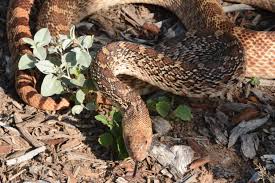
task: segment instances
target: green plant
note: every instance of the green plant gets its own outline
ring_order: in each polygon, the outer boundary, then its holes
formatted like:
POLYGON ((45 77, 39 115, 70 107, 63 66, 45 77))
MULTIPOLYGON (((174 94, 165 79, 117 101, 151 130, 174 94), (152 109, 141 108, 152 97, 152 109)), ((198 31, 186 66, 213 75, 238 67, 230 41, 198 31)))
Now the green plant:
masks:
POLYGON ((122 117, 121 113, 115 108, 113 107, 112 112, 111 110, 110 115, 112 119, 110 121, 106 116, 102 115, 99 115, 95 116, 95 119, 99 121, 103 124, 109 127, 109 131, 104 133, 99 136, 98 142, 103 146, 107 148, 111 148, 116 154, 119 159, 124 159, 128 157, 128 154, 124 144, 121 125, 122 117))
POLYGON ((260 84, 260 79, 256 77, 252 77, 249 82, 252 86, 259 86, 260 84))
POLYGON ((85 96, 89 91, 93 91, 94 88, 91 80, 87 80, 85 77, 85 73, 92 62, 92 58, 89 53, 89 49, 93 43, 93 36, 89 36, 91 35, 77 37, 75 34, 75 27, 73 26, 70 30, 69 35, 59 35, 58 38, 52 37, 48 29, 44 28, 40 29, 34 36, 34 39, 27 38, 23 38, 24 42, 30 45, 33 50, 33 55, 26 54, 21 57, 18 64, 19 70, 31 69, 36 68, 45 75, 41 87, 41 94, 44 96, 49 96, 67 93, 72 94, 71 98, 75 100, 75 106, 72 107, 72 114, 79 114, 84 108, 88 110, 92 110, 96 107, 93 102, 84 103, 85 96))
MULTIPOLYGON (((31 69, 36 68, 45 75, 41 87, 41 94, 44 96, 49 96, 67 93, 71 95, 70 99, 74 100, 75 104, 72 108, 72 114, 80 114, 84 109, 91 110, 95 110, 95 102, 91 102, 85 103, 86 94, 95 90, 92 80, 85 79, 85 74, 92 61, 92 58, 89 53, 89 49, 93 43, 93 36, 83 36, 77 37, 75 34, 75 27, 71 27, 69 35, 60 35, 56 38, 52 37, 48 29, 44 28, 40 29, 34 36, 34 39, 27 38, 23 38, 24 42, 30 45, 33 50, 33 55, 24 54, 20 59, 18 66, 20 70, 31 69)), ((109 131, 99 136, 98 140, 101 145, 108 148, 112 148, 117 154, 119 159, 123 159, 128 157, 124 144, 121 125, 121 113, 114 108, 110 113, 112 120, 108 120, 107 116, 99 115, 95 116, 96 119, 109 127, 109 131)))
POLYGON ((150 111, 157 112, 160 116, 164 117, 168 117, 181 120, 182 121, 189 121, 192 119, 192 115, 191 110, 188 106, 181 104, 176 106, 176 108, 173 108, 174 104, 174 100, 168 97, 164 96, 162 96, 155 98, 151 98, 147 100, 147 105, 150 111))

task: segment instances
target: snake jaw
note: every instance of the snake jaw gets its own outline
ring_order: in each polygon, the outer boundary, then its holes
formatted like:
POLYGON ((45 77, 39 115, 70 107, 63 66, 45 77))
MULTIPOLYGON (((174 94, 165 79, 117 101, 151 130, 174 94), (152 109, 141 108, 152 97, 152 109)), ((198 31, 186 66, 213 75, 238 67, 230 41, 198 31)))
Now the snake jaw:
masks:
POLYGON ((142 105, 137 108, 132 106, 131 106, 126 110, 122 121, 123 125, 123 136, 127 151, 129 155, 133 160, 137 161, 141 161, 145 159, 151 146, 152 140, 152 125, 151 120, 149 116, 149 112, 142 101, 142 105))
POLYGON ((128 142, 128 145, 126 145, 126 148, 128 152, 130 157, 134 160, 139 161, 143 161, 146 157, 150 148, 151 144, 151 140, 147 140, 149 139, 145 136, 141 135, 139 135, 138 139, 136 135, 135 139, 134 137, 129 137, 129 136, 124 138, 126 142, 124 143, 128 142))

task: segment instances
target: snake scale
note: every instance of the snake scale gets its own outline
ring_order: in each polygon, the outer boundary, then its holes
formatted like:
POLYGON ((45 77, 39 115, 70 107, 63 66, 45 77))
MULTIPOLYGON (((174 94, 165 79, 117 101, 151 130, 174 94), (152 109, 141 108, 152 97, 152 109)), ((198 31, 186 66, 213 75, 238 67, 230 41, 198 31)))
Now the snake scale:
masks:
MULTIPOLYGON (((108 98, 119 105, 124 113, 123 118, 123 134, 125 143, 130 156, 137 161, 143 160, 146 156, 152 140, 152 128, 148 110, 132 83, 123 82, 123 76, 133 77, 160 88, 178 95, 201 97, 207 96, 230 87, 245 76, 255 76, 263 78, 275 78, 275 32, 259 32, 237 27, 226 17, 218 0, 45 0, 39 13, 37 23, 38 27, 48 27, 52 34, 66 33, 72 25, 94 12, 117 4, 134 3, 145 3, 159 5, 175 13, 189 31, 183 38, 169 41, 152 48, 128 42, 115 42, 106 46, 97 54, 97 58, 91 68, 91 76, 96 80, 99 90, 108 98)), ((13 61, 17 62, 20 55, 27 53, 31 54, 30 48, 22 42, 23 37, 33 37, 30 28, 30 13, 35 0, 11 0, 7 18, 7 30, 10 49, 13 61)), ((16 88, 19 95, 27 104, 45 110, 58 110, 68 107, 69 103, 66 99, 56 102, 51 98, 41 96, 35 88, 36 78, 32 71, 16 71, 16 88)), ((268 10, 275 12, 275 0, 238 0, 245 3, 259 6, 268 10)))

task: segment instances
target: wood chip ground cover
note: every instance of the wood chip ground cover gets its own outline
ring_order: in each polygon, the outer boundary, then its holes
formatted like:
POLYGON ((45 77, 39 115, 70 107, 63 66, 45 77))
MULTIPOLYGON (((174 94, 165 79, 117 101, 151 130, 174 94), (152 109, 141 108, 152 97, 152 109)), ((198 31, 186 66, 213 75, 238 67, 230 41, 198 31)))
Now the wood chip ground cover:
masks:
MULTIPOLYGON (((79 116, 72 116, 68 111, 61 114, 51 114, 39 111, 22 103, 16 94, 12 80, 10 55, 8 49, 5 29, 8 0, 1 0, 0 5, 0 35, 1 39, 0 48, 1 59, 0 68, 0 182, 7 182, 69 182, 157 182, 214 182, 218 183, 229 182, 257 182, 258 178, 268 182, 275 182, 274 177, 275 128, 274 119, 274 110, 275 100, 273 87, 262 86, 254 88, 244 84, 236 89, 231 96, 232 101, 218 99, 204 100, 199 100, 177 97, 177 101, 191 106, 193 115, 192 121, 183 123, 164 120, 160 116, 153 117, 157 132, 155 136, 153 150, 145 161, 139 164, 139 169, 136 176, 132 177, 134 169, 134 163, 130 158, 123 161, 117 161, 111 152, 98 144, 97 137, 107 129, 93 118, 95 114, 86 112, 79 116)), ((178 35, 184 32, 184 28, 172 14, 159 7, 139 5, 128 5, 115 7, 108 11, 102 11, 92 16, 80 24, 78 29, 80 34, 96 34, 95 48, 99 49, 103 45, 115 40, 129 40, 150 45, 173 36, 178 35)), ((240 25, 258 30, 274 30, 275 21, 274 14, 246 6, 224 3, 230 19, 240 25)), ((270 81, 263 81, 269 85, 275 85, 270 81)))

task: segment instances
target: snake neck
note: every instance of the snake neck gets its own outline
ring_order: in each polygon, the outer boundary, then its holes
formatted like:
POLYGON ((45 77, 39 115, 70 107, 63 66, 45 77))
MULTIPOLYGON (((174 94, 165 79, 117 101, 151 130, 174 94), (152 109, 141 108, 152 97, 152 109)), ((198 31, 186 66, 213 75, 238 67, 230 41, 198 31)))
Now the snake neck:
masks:
POLYGON ((97 62, 93 62, 91 69, 91 77, 96 81, 98 89, 104 94, 104 96, 110 99, 122 109, 123 115, 122 123, 123 133, 123 137, 126 147, 127 151, 132 158, 137 161, 142 161, 146 157, 151 145, 152 137, 152 125, 149 113, 147 108, 145 104, 138 93, 132 88, 118 79, 110 69, 106 69, 109 65, 110 58, 108 58, 108 50, 104 49, 98 53, 97 58, 97 62))
MULTIPOLYGON (((214 93, 218 93, 222 90, 225 90, 235 84, 237 80, 243 76, 244 71, 243 48, 236 38, 227 34, 218 36, 205 36, 201 37, 195 34, 191 34, 181 41, 176 44, 172 42, 173 46, 177 46, 178 52, 175 52, 174 47, 169 47, 169 43, 165 46, 158 48, 159 52, 151 48, 136 44, 127 42, 117 42, 109 44, 100 51, 96 64, 92 69, 99 67, 101 72, 94 72, 93 77, 98 78, 97 81, 101 85, 100 89, 105 91, 107 86, 110 91, 117 91, 121 90, 125 93, 124 88, 126 84, 118 79, 124 76, 130 76, 143 81, 159 88, 177 95, 195 97, 205 97, 210 96, 214 93), (112 82, 117 80, 123 83, 122 88, 118 85, 115 86, 112 82)), ((128 104, 130 105, 133 100, 138 101, 140 98, 124 96, 127 100, 119 103, 123 105, 128 104)), ((120 96, 112 95, 108 94, 113 97, 113 101, 119 101, 120 96)), ((132 89, 127 85, 128 89, 126 93, 131 94, 132 89)), ((129 105, 125 105, 123 108, 127 109, 129 105)))

